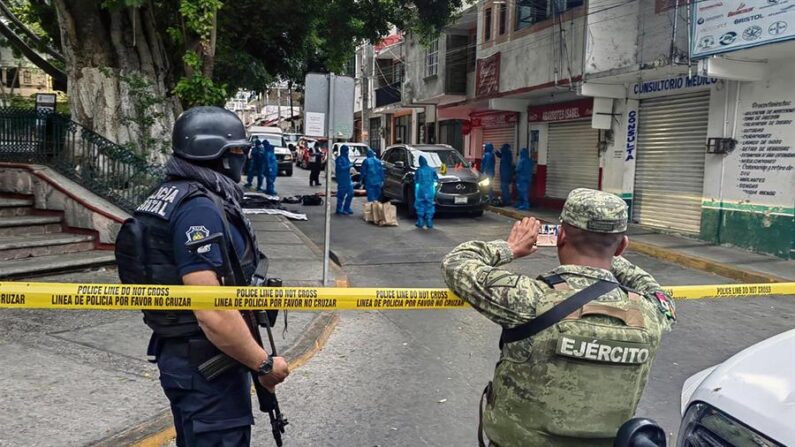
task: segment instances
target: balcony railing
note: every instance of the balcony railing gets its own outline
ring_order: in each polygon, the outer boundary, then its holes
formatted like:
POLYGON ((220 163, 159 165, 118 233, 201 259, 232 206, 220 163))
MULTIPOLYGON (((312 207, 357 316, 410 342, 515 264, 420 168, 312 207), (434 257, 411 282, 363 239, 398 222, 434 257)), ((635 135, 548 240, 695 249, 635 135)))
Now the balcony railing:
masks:
POLYGON ((400 81, 395 83, 378 88, 375 92, 376 100, 376 107, 380 107, 391 104, 400 102, 401 98, 400 81))

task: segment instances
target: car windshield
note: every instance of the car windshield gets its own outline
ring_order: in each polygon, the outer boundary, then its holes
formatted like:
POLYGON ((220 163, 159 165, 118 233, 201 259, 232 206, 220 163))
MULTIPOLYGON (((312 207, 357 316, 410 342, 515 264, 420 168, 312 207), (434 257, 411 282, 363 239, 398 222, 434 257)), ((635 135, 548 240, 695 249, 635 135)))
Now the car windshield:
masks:
POLYGON ((356 146, 350 145, 348 146, 349 150, 349 158, 356 157, 364 157, 366 154, 368 148, 364 146, 356 146))
POLYGON ((299 135, 291 134, 286 134, 284 137, 286 142, 297 142, 299 139, 299 135))
POLYGON ((429 166, 435 168, 439 168, 443 164, 450 168, 458 167, 463 168, 468 168, 470 167, 469 163, 465 161, 457 151, 449 149, 435 149, 433 150, 411 150, 412 158, 412 166, 419 167, 419 156, 424 156, 428 162, 429 166))
POLYGON ((269 134, 256 134, 252 136, 252 141, 254 137, 258 137, 262 141, 267 140, 272 146, 276 147, 280 147, 284 146, 281 135, 269 134))

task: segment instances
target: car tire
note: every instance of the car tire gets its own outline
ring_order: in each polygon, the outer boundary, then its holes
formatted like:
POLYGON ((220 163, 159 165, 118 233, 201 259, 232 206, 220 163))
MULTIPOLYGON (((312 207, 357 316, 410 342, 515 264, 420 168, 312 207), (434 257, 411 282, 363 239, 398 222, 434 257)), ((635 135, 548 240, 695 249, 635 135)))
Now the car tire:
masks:
POLYGON ((468 214, 472 217, 480 217, 484 214, 484 210, 482 209, 474 211, 473 211, 468 214))
POLYGON ((291 177, 293 174, 293 170, 291 169, 285 171, 285 175, 288 177, 291 177))

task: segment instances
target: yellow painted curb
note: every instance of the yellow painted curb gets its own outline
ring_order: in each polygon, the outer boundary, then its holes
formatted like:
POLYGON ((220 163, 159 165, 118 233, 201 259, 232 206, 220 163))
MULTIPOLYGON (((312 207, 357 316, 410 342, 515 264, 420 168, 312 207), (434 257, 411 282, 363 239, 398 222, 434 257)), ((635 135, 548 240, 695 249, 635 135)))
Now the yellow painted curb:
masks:
POLYGON ((743 283, 769 283, 788 282, 787 279, 764 273, 747 271, 727 264, 686 254, 654 245, 641 242, 633 241, 630 236, 630 243, 628 249, 637 252, 686 267, 712 273, 739 281, 743 283))
POLYGON ((131 447, 161 447, 169 442, 176 437, 176 432, 174 427, 165 430, 154 434, 150 436, 131 445, 131 447))
MULTIPOLYGON (((745 283, 767 283, 788 282, 789 280, 774 275, 757 272, 751 272, 723 263, 687 254, 655 245, 636 241, 630 235, 630 243, 628 250, 643 254, 686 267, 715 274, 745 283)), ((490 206, 486 208, 491 212, 518 220, 528 216, 517 211, 490 206)), ((535 217, 545 223, 552 223, 543 219, 535 217)))

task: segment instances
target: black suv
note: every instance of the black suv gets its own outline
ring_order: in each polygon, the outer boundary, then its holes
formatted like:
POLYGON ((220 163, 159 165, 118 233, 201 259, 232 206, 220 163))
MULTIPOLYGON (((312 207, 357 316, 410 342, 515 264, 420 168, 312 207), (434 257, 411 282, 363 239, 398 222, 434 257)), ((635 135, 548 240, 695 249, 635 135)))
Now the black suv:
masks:
POLYGON ((400 201, 407 204, 410 216, 414 217, 414 175, 419 165, 419 155, 425 156, 430 166, 437 170, 439 178, 435 203, 438 211, 456 211, 467 212, 475 216, 481 216, 487 203, 488 179, 482 178, 460 154, 453 147, 446 145, 397 145, 387 148, 382 157, 385 174, 385 180, 382 192, 383 197, 400 201), (446 165, 447 173, 442 176, 441 171, 442 164, 446 165))

